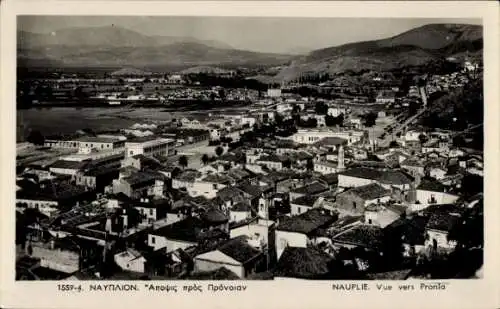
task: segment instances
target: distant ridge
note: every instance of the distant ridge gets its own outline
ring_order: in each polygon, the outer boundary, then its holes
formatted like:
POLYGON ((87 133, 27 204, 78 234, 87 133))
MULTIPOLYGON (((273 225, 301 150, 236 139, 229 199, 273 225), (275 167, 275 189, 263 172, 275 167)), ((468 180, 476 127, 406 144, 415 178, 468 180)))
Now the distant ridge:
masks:
POLYGON ((306 55, 296 58, 291 65, 281 70, 273 79, 278 80, 292 80, 303 74, 311 72, 318 73, 335 73, 350 70, 356 71, 365 70, 389 70, 397 67, 422 65, 432 61, 443 59, 450 56, 462 58, 468 55, 482 56, 482 26, 459 24, 428 24, 386 39, 345 44, 340 46, 325 48, 313 51, 306 55))
POLYGON ((127 66, 138 67, 161 66, 206 66, 222 64, 239 65, 277 65, 287 63, 292 56, 286 55, 260 53, 234 49, 230 46, 222 42, 181 37, 147 36, 131 30, 115 26, 69 28, 42 34, 19 31, 17 43, 18 55, 18 66, 49 65, 68 67, 122 67, 127 66))
POLYGON ((58 67, 111 67, 115 68, 132 67, 142 68, 159 67, 172 67, 189 72, 208 70, 215 68, 237 66, 267 66, 281 67, 278 71, 259 76, 259 79, 268 79, 272 82, 293 80, 304 74, 334 74, 339 72, 369 70, 389 70, 400 67, 422 65, 452 57, 460 60, 467 57, 482 58, 483 44, 482 26, 459 24, 428 24, 386 39, 353 43, 315 50, 307 54, 297 56, 254 52, 234 49, 223 43, 211 41, 202 41, 190 38, 182 38, 147 36, 131 30, 114 26, 86 28, 71 28, 59 30, 48 34, 39 34, 20 31, 18 35, 18 66, 23 67, 39 66, 58 67))

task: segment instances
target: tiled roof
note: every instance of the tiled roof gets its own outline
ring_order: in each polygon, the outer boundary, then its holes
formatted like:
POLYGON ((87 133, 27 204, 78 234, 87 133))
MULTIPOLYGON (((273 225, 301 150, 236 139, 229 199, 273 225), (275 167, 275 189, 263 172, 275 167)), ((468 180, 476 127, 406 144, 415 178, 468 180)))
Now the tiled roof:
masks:
POLYGON ((282 254, 274 271, 274 275, 278 277, 285 277, 307 279, 326 279, 329 275, 331 270, 330 266, 333 259, 327 254, 314 248, 286 247, 282 254))
POLYGON ((419 186, 418 185, 417 190, 423 190, 437 192, 446 192, 446 186, 445 186, 441 183, 440 182, 433 179, 431 179, 423 178, 419 186))
POLYGON ((352 244, 361 246, 366 248, 379 249, 382 243, 383 232, 381 228, 376 226, 368 225, 358 225, 344 232, 342 232, 333 237, 333 241, 336 242, 352 244))
POLYGON ((325 191, 328 190, 328 187, 321 183, 317 181, 314 182, 308 185, 294 189, 292 192, 302 194, 307 194, 311 195, 320 193, 325 191))
POLYGON ((332 216, 327 212, 321 209, 312 209, 300 215, 289 217, 285 217, 281 219, 277 227, 277 230, 284 231, 295 232, 305 234, 310 234, 318 229, 328 225, 334 222, 337 218, 332 216))
POLYGON ((197 242, 199 238, 200 230, 206 226, 201 219, 194 217, 189 217, 185 219, 163 227, 151 232, 152 235, 162 236, 168 239, 185 241, 192 242, 197 242))
POLYGON ((454 205, 450 204, 446 204, 442 205, 433 205, 423 210, 424 214, 429 215, 429 220, 427 223, 426 228, 431 229, 443 231, 449 231, 460 221, 463 210, 454 205))
POLYGON ((217 197, 221 199, 223 201, 227 201, 234 200, 238 198, 242 198, 245 193, 245 192, 233 186, 229 186, 224 188, 223 188, 216 193, 217 197))
POLYGON ((390 191, 382 187, 378 184, 374 183, 362 186, 353 188, 341 194, 354 194, 366 200, 371 200, 390 195, 390 191))
POLYGON ((222 184, 227 184, 231 182, 231 179, 228 177, 224 175, 218 174, 209 174, 211 175, 207 175, 205 178, 201 179, 201 181, 206 182, 222 184))
POLYGON ((291 201, 290 203, 293 204, 307 206, 312 207, 318 198, 314 196, 309 195, 305 195, 291 201))
POLYGON ((225 243, 217 249, 219 251, 239 262, 245 264, 262 254, 262 252, 254 248, 247 243, 246 236, 234 238, 225 243))
POLYGON ((81 161, 83 162, 77 161, 73 161, 59 160, 50 165, 50 168, 67 169, 72 169, 79 170, 84 168, 90 163, 87 161, 81 161))
POLYGON ((429 218, 425 216, 414 216, 407 218, 402 218, 398 219, 390 224, 384 228, 384 233, 396 233, 402 236, 403 243, 418 245, 424 245, 425 241, 425 227, 427 223, 429 218))
POLYGON ((243 201, 236 204, 231 207, 231 211, 240 212, 247 212, 251 210, 251 206, 248 201, 243 201))
POLYGON ((336 145, 334 146, 341 145, 345 145, 347 144, 347 140, 342 138, 336 137, 325 137, 315 143, 313 144, 316 146, 329 146, 336 145))
POLYGON ((211 209, 206 212, 205 212, 201 215, 201 219, 205 222, 210 225, 213 224, 218 224, 227 222, 228 220, 227 216, 221 211, 217 209, 211 209))
POLYGON ((193 280, 238 280, 240 279, 235 273, 228 269, 224 267, 221 267, 217 269, 212 271, 202 272, 195 272, 189 275, 186 279, 193 280))

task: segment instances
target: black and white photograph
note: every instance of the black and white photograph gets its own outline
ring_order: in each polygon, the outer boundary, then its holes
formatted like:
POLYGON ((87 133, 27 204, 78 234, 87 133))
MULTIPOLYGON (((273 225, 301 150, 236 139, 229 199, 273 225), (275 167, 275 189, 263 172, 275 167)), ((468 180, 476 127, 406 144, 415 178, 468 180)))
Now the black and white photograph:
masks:
POLYGON ((267 280, 271 281, 324 280, 432 280, 483 278, 484 220, 483 216, 484 138, 483 21, 479 18, 410 18, 298 17, 17 15, 16 43, 15 281, 142 280, 267 280))

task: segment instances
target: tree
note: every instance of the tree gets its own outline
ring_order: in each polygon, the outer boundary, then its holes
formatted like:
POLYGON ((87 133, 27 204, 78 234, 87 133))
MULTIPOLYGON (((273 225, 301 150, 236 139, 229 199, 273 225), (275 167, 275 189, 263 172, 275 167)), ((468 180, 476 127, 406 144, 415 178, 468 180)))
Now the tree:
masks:
POLYGON ((428 139, 428 137, 424 134, 420 134, 418 137, 420 141, 421 144, 424 144, 428 139))
POLYGON ((202 165, 206 165, 209 161, 209 158, 207 154, 203 154, 202 158, 201 156, 201 162, 204 164, 202 165))
POLYGON ((32 130, 34 131, 31 131, 27 138, 27 141, 35 145, 41 146, 44 145, 45 138, 44 137, 41 132, 37 130, 32 130))
POLYGON ((389 145, 389 148, 398 148, 400 146, 399 143, 398 143, 395 141, 391 141, 389 145))
POLYGON ((317 102, 315 106, 315 110, 316 114, 322 115, 326 115, 328 111, 328 106, 323 102, 317 102))
POLYGON ((221 100, 225 101, 226 97, 226 96, 225 92, 223 88, 222 87, 219 91, 218 89, 218 94, 221 99, 221 100))
POLYGON ((312 159, 308 159, 306 163, 306 168, 309 170, 313 170, 314 168, 314 163, 312 159))
POLYGON ((188 158, 184 155, 182 156, 180 156, 178 162, 180 166, 184 168, 188 166, 188 158))
POLYGON ((364 115, 363 114, 364 124, 367 127, 372 127, 376 124, 376 120, 378 116, 376 113, 372 112, 371 112, 364 115))
POLYGON ((218 146, 217 148, 216 146, 215 152, 217 156, 221 156, 223 154, 224 150, 222 147, 218 146))

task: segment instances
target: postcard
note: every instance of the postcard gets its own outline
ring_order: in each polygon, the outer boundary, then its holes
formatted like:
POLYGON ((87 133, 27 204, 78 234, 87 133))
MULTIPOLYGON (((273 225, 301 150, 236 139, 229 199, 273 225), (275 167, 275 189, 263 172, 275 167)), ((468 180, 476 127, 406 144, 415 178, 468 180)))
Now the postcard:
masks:
POLYGON ((317 307, 322 308, 398 307, 495 308, 499 306, 498 228, 499 132, 498 59, 498 3, 476 2, 189 2, 138 2, 8 1, 2 4, 2 121, 2 204, 1 306, 7 308, 131 308, 135 306, 189 308, 317 307))

